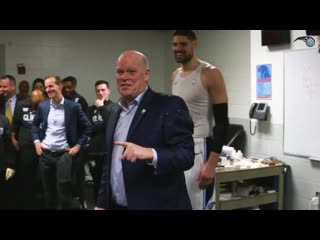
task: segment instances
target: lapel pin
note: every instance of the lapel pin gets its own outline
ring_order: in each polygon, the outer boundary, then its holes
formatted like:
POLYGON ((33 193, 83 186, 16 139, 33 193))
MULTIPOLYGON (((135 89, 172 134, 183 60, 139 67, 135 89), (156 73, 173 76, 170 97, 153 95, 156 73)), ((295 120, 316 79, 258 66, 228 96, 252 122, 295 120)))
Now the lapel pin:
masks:
POLYGON ((143 114, 147 111, 145 109, 142 109, 141 114, 143 114))

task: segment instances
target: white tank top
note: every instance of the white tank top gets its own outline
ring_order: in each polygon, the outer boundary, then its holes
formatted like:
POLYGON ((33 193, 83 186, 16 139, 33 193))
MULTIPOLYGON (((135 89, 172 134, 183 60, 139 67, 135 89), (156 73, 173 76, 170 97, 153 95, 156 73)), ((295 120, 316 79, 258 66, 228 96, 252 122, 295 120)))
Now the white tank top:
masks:
POLYGON ((199 65, 191 74, 186 77, 181 77, 182 70, 180 67, 172 84, 172 94, 179 96, 183 98, 189 110, 189 112, 194 123, 194 131, 193 138, 202 138, 207 137, 212 135, 212 119, 213 121, 212 112, 212 105, 210 102, 207 90, 203 86, 201 82, 201 72, 204 67, 209 64, 201 60, 199 65))

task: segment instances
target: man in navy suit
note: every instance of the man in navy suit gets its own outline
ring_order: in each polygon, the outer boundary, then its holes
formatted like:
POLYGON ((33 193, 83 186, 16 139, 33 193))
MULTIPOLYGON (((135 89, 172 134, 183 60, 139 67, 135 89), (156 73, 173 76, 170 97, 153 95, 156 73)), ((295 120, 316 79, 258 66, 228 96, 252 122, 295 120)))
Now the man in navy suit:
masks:
POLYGON ((188 195, 185 182, 184 171, 190 169, 194 163, 194 142, 192 137, 194 125, 184 102, 180 97, 167 95, 154 92, 148 85, 150 74, 147 58, 141 53, 136 51, 127 51, 120 55, 117 62, 116 73, 117 87, 121 97, 117 107, 109 115, 106 132, 106 144, 107 156, 104 164, 101 185, 97 202, 96 209, 124 210, 149 209, 191 209, 191 204, 188 195))
POLYGON ((15 173, 16 158, 14 148, 11 141, 11 127, 8 119, 0 112, 0 210, 5 209, 11 209, 16 207, 12 201, 12 191, 9 189, 13 186, 10 183, 15 173))
POLYGON ((43 184, 46 206, 49 209, 71 209, 72 205, 72 198, 73 188, 72 179, 75 161, 78 161, 77 155, 81 147, 86 144, 91 133, 91 124, 82 110, 79 104, 64 98, 62 94, 62 86, 61 79, 57 76, 50 76, 45 78, 45 89, 50 99, 39 104, 35 117, 32 124, 32 131, 33 139, 38 156, 40 156, 39 161, 41 179, 43 184))
POLYGON ((17 96, 16 91, 16 79, 11 75, 7 75, 0 77, 0 113, 4 114, 9 120, 10 124, 12 124, 12 120, 14 113, 15 107, 18 101, 22 100, 17 96), (8 101, 10 104, 10 110, 8 110, 8 101), (7 115, 10 114, 10 116, 7 115))

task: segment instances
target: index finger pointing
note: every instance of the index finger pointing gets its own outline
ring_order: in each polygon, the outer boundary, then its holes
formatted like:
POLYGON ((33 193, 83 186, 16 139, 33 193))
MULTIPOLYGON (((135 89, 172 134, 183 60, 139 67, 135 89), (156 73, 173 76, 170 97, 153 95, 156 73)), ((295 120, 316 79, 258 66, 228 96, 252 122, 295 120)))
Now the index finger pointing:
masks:
POLYGON ((129 144, 128 142, 120 141, 115 141, 114 144, 117 145, 124 146, 122 147, 127 148, 129 144))

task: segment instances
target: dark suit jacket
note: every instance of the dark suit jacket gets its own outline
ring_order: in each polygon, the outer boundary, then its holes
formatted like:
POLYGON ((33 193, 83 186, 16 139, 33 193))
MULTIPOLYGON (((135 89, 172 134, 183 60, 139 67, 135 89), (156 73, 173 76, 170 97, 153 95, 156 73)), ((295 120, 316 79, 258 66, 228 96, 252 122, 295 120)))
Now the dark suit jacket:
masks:
MULTIPOLYGON (((0 114, 1 112, 4 116, 6 114, 6 110, 5 112, 6 106, 6 100, 3 95, 2 93, 0 96, 0 114)), ((16 104, 17 106, 17 103, 21 101, 23 99, 18 98, 18 97, 17 95, 16 104)), ((11 113, 14 114, 14 113, 15 112, 11 113)))
MULTIPOLYGON (((86 144, 91 133, 91 124, 82 110, 80 105, 74 102, 64 98, 65 123, 67 141, 70 147, 74 147, 77 144, 83 146, 86 144)), ((50 99, 40 103, 37 109, 37 111, 32 124, 32 133, 33 141, 38 139, 41 141, 44 139, 47 128, 47 119, 49 114, 50 108, 50 99)))
POLYGON ((13 146, 12 147, 10 125, 8 119, 2 114, 0 114, 0 171, 5 169, 9 167, 15 169, 15 152, 13 146))
MULTIPOLYGON (((191 206, 187 191, 185 182, 184 171, 190 169, 194 163, 194 142, 192 137, 194 125, 184 101, 180 97, 161 94, 153 92, 149 87, 139 105, 131 124, 127 137, 127 141, 146 147, 154 148, 158 156, 157 169, 142 160, 137 160, 134 164, 124 159, 122 162, 123 173, 127 199, 128 203, 128 209, 191 209, 191 206)), ((110 170, 113 146, 113 137, 115 129, 120 112, 120 106, 109 114, 106 136, 107 151, 108 153, 104 162, 103 174, 97 204, 98 207, 108 208, 111 196, 110 177, 110 170)))
POLYGON ((4 115, 5 115, 5 99, 3 95, 4 94, 0 94, 0 113, 4 115))

